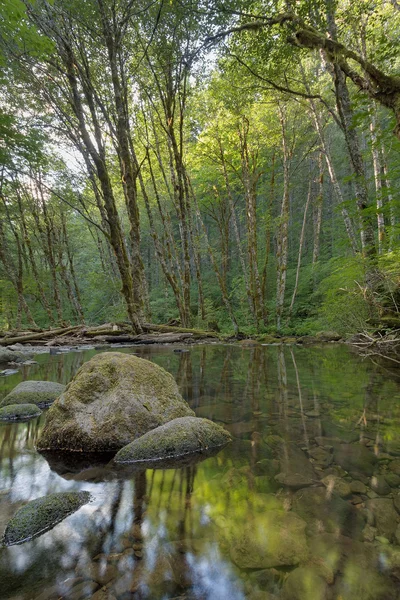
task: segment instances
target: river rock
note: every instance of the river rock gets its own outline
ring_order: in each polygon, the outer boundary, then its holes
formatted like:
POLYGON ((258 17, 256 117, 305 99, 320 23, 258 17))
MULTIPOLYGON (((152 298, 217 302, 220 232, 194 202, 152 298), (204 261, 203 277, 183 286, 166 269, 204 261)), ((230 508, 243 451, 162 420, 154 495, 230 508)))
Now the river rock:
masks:
POLYGON ((393 473, 385 473, 384 477, 387 483, 393 488, 395 488, 400 487, 400 476, 393 473))
POLYGON ((51 494, 47 496, 36 499, 30 502, 17 511, 17 512, 7 525, 2 542, 7 546, 21 544, 34 538, 49 530, 68 516, 77 511, 80 507, 89 502, 91 497, 89 492, 83 491, 79 492, 68 492, 51 494))
POLYGON ((400 476, 400 459, 396 459, 392 461, 391 461, 388 468, 393 473, 400 476))
POLYGON ((345 498, 351 495, 351 490, 350 486, 347 482, 340 478, 333 475, 329 475, 321 479, 326 488, 329 493, 333 492, 333 491, 337 493, 341 498, 345 498))
POLYGON ((357 442, 353 444, 340 444, 334 448, 334 461, 347 471, 355 471, 360 472, 366 475, 372 476, 377 459, 373 452, 357 442))
POLYGON ((377 475, 379 476, 373 476, 371 479, 370 485, 371 489, 377 493, 378 495, 383 496, 387 495, 391 492, 391 488, 382 475, 377 475))
POLYGON ((328 467, 332 463, 333 457, 332 453, 323 448, 319 446, 309 451, 309 456, 319 465, 323 467, 328 467))
POLYGON ((297 565, 308 556, 308 549, 304 531, 307 523, 293 512, 286 513, 275 510, 271 510, 259 515, 252 521, 243 525, 230 541, 230 553, 233 561, 240 569, 264 569, 273 567, 297 565))
POLYGON ((364 520, 356 508, 344 500, 334 491, 330 493, 325 487, 301 489, 294 494, 292 500, 292 507, 295 512, 307 522, 307 532, 311 534, 325 531, 339 534, 359 536, 364 524, 364 520))
POLYGON ((392 541, 399 521, 399 517, 394 507, 394 504, 391 498, 377 498, 375 499, 371 499, 366 502, 366 508, 371 511, 374 517, 375 525, 379 534, 387 538, 392 541))
POLYGON ((283 443, 279 448, 279 455, 281 472, 290 475, 296 474, 301 475, 305 478, 316 481, 318 478, 312 465, 303 450, 293 443, 283 443))
POLYGON ((230 434, 222 427, 206 419, 188 416, 175 419, 148 432, 124 447, 118 452, 115 458, 116 463, 128 463, 144 461, 154 461, 172 458, 177 458, 186 455, 205 452, 211 449, 224 446, 231 440, 230 434))
POLYGON ((315 485, 316 481, 315 479, 310 479, 309 477, 305 476, 300 473, 280 473, 275 476, 275 480, 280 484, 286 487, 296 490, 315 485))
POLYGON ((325 581, 313 567, 309 566, 305 566, 297 568, 290 573, 284 584, 281 596, 282 600, 311 600, 326 600, 328 587, 325 581))
POLYGON ((350 485, 350 489, 352 493, 357 494, 364 494, 367 492, 367 488, 365 484, 363 482, 356 480, 352 480, 349 485, 350 485))
POLYGON ((39 407, 34 404, 14 404, 0 408, 0 421, 8 421, 21 420, 28 419, 40 416, 42 412, 39 407))
POLYGON ((97 355, 83 365, 60 398, 56 401, 48 412, 45 425, 37 444, 38 450, 65 450, 91 452, 109 452, 118 450, 149 431, 179 417, 194 416, 193 412, 179 393, 177 385, 172 376, 156 364, 133 355, 114 352, 105 352, 97 355))
POLYGON ((0 408, 6 406, 14 404, 34 404, 40 408, 44 408, 49 406, 62 394, 66 387, 66 386, 55 382, 45 381, 39 381, 34 380, 30 381, 24 381, 19 384, 4 398, 0 404, 0 408))
POLYGON ((0 348, 0 364, 12 362, 17 363, 25 362, 24 361, 29 358, 32 358, 33 355, 25 355, 21 352, 13 351, 8 348, 0 348))

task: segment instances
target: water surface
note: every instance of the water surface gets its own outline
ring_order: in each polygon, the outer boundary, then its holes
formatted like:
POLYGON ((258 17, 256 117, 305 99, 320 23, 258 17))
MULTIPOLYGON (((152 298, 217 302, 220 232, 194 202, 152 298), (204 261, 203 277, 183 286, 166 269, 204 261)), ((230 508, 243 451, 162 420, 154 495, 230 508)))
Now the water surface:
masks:
MULTIPOLYGON (((154 470, 118 474, 90 461, 47 459, 34 450, 46 414, 28 423, 0 425, 0 526, 2 530, 16 510, 26 502, 50 493, 68 490, 89 490, 94 500, 41 537, 21 545, 0 549, 0 597, 22 600, 69 599, 127 599, 266 600, 281 599, 388 600, 400 598, 400 428, 400 370, 355 356, 345 345, 328 345, 310 348, 274 346, 248 348, 226 345, 195 346, 178 353, 176 347, 148 347, 123 349, 159 364, 175 376, 182 394, 197 414, 223 424, 232 434, 235 440, 217 455, 184 469, 154 470)), ((0 399, 23 379, 44 379, 67 383, 83 363, 97 352, 90 350, 52 356, 37 355, 38 364, 22 368, 18 374, 0 379, 0 399)))

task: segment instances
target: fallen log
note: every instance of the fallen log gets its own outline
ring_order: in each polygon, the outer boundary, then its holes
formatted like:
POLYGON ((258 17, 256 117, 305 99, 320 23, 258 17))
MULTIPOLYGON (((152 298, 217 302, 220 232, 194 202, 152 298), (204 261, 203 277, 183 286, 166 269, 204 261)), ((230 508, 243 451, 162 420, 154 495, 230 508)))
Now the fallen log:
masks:
POLYGON ((94 330, 88 329, 83 332, 86 338, 87 337, 108 336, 113 337, 117 337, 124 336, 129 334, 129 331, 127 329, 123 330, 103 329, 97 328, 94 330))
POLYGON ((145 332, 175 333, 188 333, 192 334, 194 339, 214 338, 219 339, 219 335, 215 332, 199 330, 166 325, 143 323, 142 327, 145 332))
POLYGON ((42 331, 39 333, 35 333, 21 336, 9 337, 5 337, 0 339, 0 346, 5 346, 18 343, 24 344, 22 343, 33 341, 37 341, 51 337, 55 337, 63 334, 75 331, 82 329, 81 325, 75 326, 66 328, 49 330, 42 331))
POLYGON ((138 344, 177 343, 182 342, 188 339, 192 339, 193 337, 192 333, 157 333, 155 334, 142 334, 135 336, 129 336, 127 335, 115 337, 113 336, 107 336, 105 339, 106 342, 111 343, 129 343, 138 344))

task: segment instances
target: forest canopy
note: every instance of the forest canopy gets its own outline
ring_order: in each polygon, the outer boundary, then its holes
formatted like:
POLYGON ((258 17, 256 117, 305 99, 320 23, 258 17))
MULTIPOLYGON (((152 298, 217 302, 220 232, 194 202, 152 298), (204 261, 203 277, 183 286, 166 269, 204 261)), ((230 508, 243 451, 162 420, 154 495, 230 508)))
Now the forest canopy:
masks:
POLYGON ((400 6, 396 0, 240 1, 175 0, 0 0, 0 303, 0 328, 4 330, 126 320, 138 334, 144 323, 167 323, 231 333, 270 333, 303 335, 331 329, 345 335, 384 325, 399 327, 400 279, 399 199, 400 101, 400 6))

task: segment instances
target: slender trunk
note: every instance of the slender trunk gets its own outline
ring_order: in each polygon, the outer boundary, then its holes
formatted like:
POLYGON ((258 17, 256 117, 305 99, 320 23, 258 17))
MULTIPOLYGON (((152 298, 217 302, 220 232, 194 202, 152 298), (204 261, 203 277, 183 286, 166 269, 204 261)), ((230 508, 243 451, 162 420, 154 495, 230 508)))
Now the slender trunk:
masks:
POLYGON ((319 168, 318 189, 318 193, 315 199, 314 204, 314 234, 313 255, 312 264, 314 265, 318 262, 320 251, 320 240, 322 221, 323 199, 324 172, 323 159, 323 153, 319 151, 319 157, 318 162, 319 168))
POLYGON ((267 211, 266 220, 267 220, 266 225, 265 237, 266 241, 265 248, 265 257, 263 269, 262 274, 262 298, 263 306, 266 307, 267 278, 267 274, 271 241, 271 222, 270 224, 271 211, 275 195, 275 148, 272 155, 271 166, 271 173, 270 186, 268 207, 267 211))
POLYGON ((61 215, 62 229, 64 244, 66 250, 69 267, 69 271, 71 276, 73 288, 72 292, 74 305, 75 305, 78 316, 81 323, 84 323, 84 315, 82 305, 81 298, 76 276, 75 269, 73 261, 73 257, 67 233, 65 216, 63 212, 61 215))
POLYGON ((249 272, 249 280, 251 293, 254 306, 254 312, 256 316, 256 326, 258 332, 261 319, 265 321, 265 316, 262 298, 262 293, 258 267, 257 220, 256 212, 257 198, 257 184, 260 174, 257 168, 255 156, 250 157, 250 153, 248 145, 248 136, 249 124, 247 119, 243 119, 243 126, 239 128, 239 135, 241 146, 242 178, 244 188, 246 205, 247 245, 249 272))
POLYGON ((312 180, 310 176, 310 178, 307 199, 304 210, 302 226, 300 235, 298 257, 296 273, 295 281, 295 285, 293 291, 291 302, 289 310, 287 322, 290 320, 292 313, 297 292, 298 288, 299 279, 303 247, 304 243, 307 215, 312 195, 312 180))
POLYGON ((279 226, 277 236, 277 285, 276 308, 276 321, 278 332, 281 328, 282 319, 284 304, 286 283, 288 252, 288 234, 289 212, 289 165, 290 155, 288 145, 286 127, 286 113, 285 108, 280 104, 278 108, 282 134, 283 166, 283 193, 280 216, 279 226))
POLYGON ((376 195, 377 222, 378 228, 378 250, 379 254, 383 254, 383 248, 385 240, 385 224, 383 212, 382 175, 382 169, 381 160, 378 143, 377 143, 376 120, 375 107, 372 108, 370 115, 371 119, 370 122, 371 146, 374 175, 376 195))
POLYGON ((389 206, 390 214, 390 232, 389 247, 389 251, 392 251, 395 246, 397 238, 396 231, 397 224, 395 208, 394 204, 394 200, 392 192, 391 182, 390 182, 386 155, 385 150, 383 144, 381 148, 382 154, 382 185, 386 193, 387 202, 389 206))

